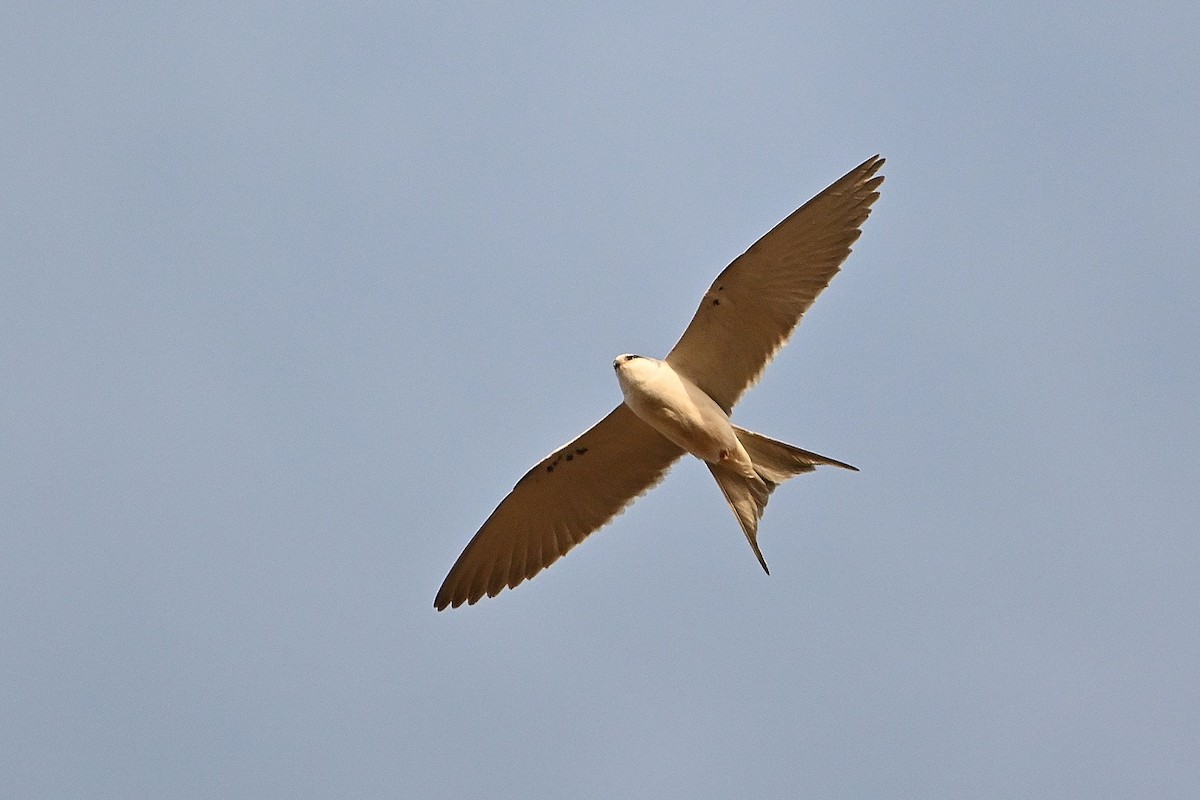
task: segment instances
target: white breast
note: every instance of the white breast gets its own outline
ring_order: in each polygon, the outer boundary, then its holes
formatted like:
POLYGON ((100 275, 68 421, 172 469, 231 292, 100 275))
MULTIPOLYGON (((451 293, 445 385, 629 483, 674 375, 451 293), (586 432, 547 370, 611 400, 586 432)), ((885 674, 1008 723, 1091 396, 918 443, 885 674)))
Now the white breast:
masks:
POLYGON ((668 439, 699 458, 712 463, 720 462, 722 453, 735 459, 741 448, 727 415, 705 392, 662 361, 644 357, 615 362, 618 379, 626 404, 643 420, 668 439))

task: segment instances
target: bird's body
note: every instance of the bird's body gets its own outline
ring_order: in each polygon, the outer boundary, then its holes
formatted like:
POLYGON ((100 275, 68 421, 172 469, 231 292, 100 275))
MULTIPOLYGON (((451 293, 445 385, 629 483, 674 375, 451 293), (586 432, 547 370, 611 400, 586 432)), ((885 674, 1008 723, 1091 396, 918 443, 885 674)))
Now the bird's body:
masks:
POLYGON ((626 405, 644 422, 669 441, 706 463, 726 497, 764 571, 769 571, 757 543, 757 526, 771 492, 783 480, 813 469, 815 464, 822 463, 854 469, 848 465, 739 428, 731 423, 729 416, 707 393, 665 361, 625 353, 614 360, 614 366, 626 405), (760 464, 748 453, 743 440, 758 450, 760 464))
POLYGON ((764 571, 768 568, 757 543, 757 528, 771 492, 785 480, 824 465, 855 467, 738 427, 730 421, 730 411, 743 392, 757 380, 768 361, 786 341, 808 307, 838 271, 879 193, 881 157, 876 156, 851 171, 781 222, 718 275, 678 343, 663 360, 631 355, 620 355, 613 363, 624 401, 596 425, 531 468, 487 520, 457 560, 434 599, 438 610, 494 595, 535 575, 661 480, 676 460, 687 452, 704 461, 720 487, 764 571))
POLYGON ((614 367, 625 403, 641 419, 670 441, 694 456, 711 464, 721 463, 749 475, 753 470, 753 465, 737 438, 727 413, 700 388, 674 370, 664 360, 626 354, 615 359, 614 367))

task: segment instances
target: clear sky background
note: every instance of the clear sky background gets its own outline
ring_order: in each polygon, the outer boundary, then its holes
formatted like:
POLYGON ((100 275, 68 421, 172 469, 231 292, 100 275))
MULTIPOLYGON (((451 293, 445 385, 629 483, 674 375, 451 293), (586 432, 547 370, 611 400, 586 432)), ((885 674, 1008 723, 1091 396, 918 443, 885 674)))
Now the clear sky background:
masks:
POLYGON ((1197 3, 811 4, 627 4, 572 10, 496 4, 321 3, 87 4, 10 2, 0 7, 0 783, 9 798, 1200 797, 1200 51, 1197 3), (734 417, 742 424, 860 466, 801 477, 776 491, 759 533, 773 575, 764 576, 706 469, 686 460, 657 489, 534 581, 473 607, 435 614, 432 596, 461 549, 526 468, 604 415, 621 397, 609 364, 617 353, 666 354, 717 271, 803 201, 877 151, 888 179, 854 254, 734 417))

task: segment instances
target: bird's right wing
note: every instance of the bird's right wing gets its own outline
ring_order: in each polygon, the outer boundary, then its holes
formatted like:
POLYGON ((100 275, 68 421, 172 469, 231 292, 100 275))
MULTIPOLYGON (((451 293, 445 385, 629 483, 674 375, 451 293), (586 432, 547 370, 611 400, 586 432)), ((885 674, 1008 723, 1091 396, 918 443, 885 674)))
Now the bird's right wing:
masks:
POLYGON ((848 255, 875 200, 883 177, 874 175, 885 161, 876 155, 839 179, 786 218, 722 271, 707 291, 696 314, 666 359, 672 368, 694 382, 728 413, 748 386, 752 386, 776 351, 785 343, 807 309, 835 275, 848 255))
POLYGON ((438 610, 476 602, 486 593, 489 597, 529 579, 622 511, 631 501, 659 482, 684 451, 646 424, 623 403, 572 442, 555 451, 527 473, 490 516, 459 557, 437 593, 434 604, 438 610))

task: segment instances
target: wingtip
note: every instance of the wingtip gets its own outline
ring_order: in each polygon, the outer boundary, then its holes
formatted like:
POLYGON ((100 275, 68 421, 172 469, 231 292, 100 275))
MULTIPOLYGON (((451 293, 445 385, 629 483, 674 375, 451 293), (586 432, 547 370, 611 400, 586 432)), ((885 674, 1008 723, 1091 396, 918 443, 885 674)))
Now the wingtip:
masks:
POLYGON ((449 608, 456 608, 463 604, 465 598, 461 596, 456 596, 444 586, 443 586, 436 595, 433 604, 436 611, 440 612, 449 608))
MULTIPOLYGON (((860 180, 864 181, 872 178, 886 162, 885 158, 878 154, 876 154, 863 162, 847 175, 858 175, 860 180)), ((880 176, 874 179, 877 185, 882 182, 884 176, 880 176)))

